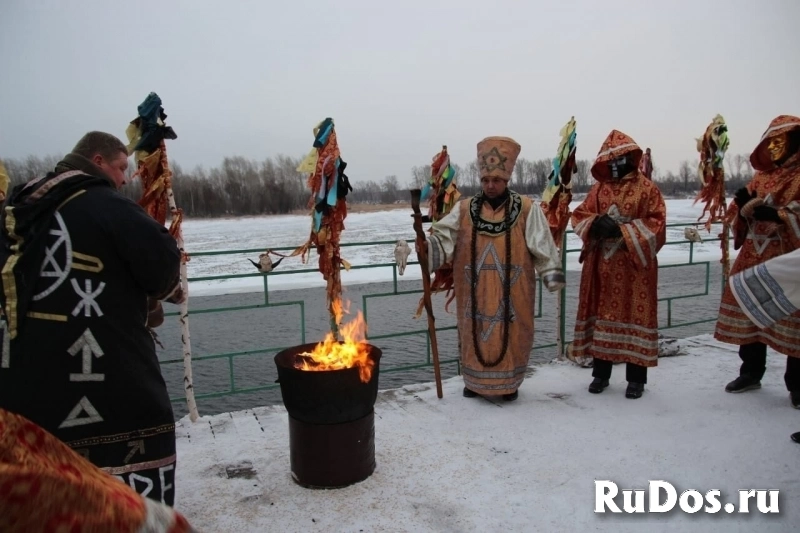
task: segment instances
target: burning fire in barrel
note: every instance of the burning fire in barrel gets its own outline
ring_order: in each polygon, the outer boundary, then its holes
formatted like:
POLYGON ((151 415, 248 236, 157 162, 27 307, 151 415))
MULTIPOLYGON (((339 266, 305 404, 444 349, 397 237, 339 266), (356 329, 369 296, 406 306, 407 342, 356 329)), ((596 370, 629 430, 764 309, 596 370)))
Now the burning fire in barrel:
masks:
POLYGON ((290 463, 293 480, 302 486, 310 488, 338 488, 362 481, 371 475, 375 468, 374 441, 374 404, 377 397, 379 366, 382 350, 365 342, 366 324, 360 311, 355 320, 342 326, 340 332, 343 340, 339 341, 330 332, 321 343, 296 346, 282 351, 275 356, 282 397, 289 416, 290 463))

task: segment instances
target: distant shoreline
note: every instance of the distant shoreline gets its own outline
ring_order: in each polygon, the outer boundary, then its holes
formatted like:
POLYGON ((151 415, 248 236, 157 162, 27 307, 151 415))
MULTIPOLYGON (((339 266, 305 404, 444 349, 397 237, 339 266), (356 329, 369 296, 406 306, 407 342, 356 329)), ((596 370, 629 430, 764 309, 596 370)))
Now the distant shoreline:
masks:
MULTIPOLYGON (((393 203, 385 203, 375 204, 363 203, 347 204, 348 214, 360 214, 382 212, 397 210, 411 210, 410 202, 400 201, 393 203)), ((286 216, 305 216, 311 212, 307 209, 295 209, 286 213, 277 213, 253 215, 227 215, 215 217, 184 217, 184 220, 189 221, 224 220, 227 219, 245 219, 286 216)), ((694 196, 685 195, 683 196, 664 196, 664 200, 689 200, 694 199, 694 196)), ((583 193, 573 195, 573 201, 581 201, 586 195, 583 193)), ((532 197, 535 201, 540 201, 541 197, 532 197)), ((427 210, 427 202, 423 207, 423 212, 427 210)))

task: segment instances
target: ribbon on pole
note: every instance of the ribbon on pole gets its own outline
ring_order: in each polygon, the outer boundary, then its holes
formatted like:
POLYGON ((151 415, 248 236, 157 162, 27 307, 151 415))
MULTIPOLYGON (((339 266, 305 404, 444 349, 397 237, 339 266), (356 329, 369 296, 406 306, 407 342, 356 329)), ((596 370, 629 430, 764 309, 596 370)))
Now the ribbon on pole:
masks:
POLYGON ((171 217, 169 232, 175 238, 181 254, 180 279, 180 288, 182 295, 180 306, 179 321, 181 325, 184 368, 184 387, 190 419, 194 423, 199 417, 193 387, 191 342, 189 328, 187 263, 189 258, 185 251, 181 227, 184 212, 176 206, 172 186, 172 173, 168 163, 165 140, 178 138, 173 129, 165 124, 166 117, 160 97, 152 91, 138 108, 138 115, 129 125, 126 132, 129 141, 128 152, 134 155, 137 166, 134 176, 139 176, 142 183, 142 196, 138 203, 153 218, 162 225, 166 223, 166 214, 168 209, 171 217))
MULTIPOLYGON (((540 204, 547 219, 554 242, 558 248, 562 265, 565 261, 565 254, 564 237, 570 217, 570 204, 572 200, 572 176, 577 171, 576 156, 576 122, 573 115, 560 131, 561 138, 556 154, 552 162, 552 169, 540 204)), ((557 350, 560 358, 564 352, 564 326, 560 323, 557 333, 557 350)), ((565 306, 565 291, 561 288, 557 302, 557 316, 563 317, 563 310, 565 306)))
POLYGON ((326 118, 314 128, 314 142, 311 150, 298 167, 297 171, 309 174, 307 183, 311 193, 308 204, 311 214, 311 230, 309 240, 303 245, 297 248, 291 255, 300 255, 304 258, 307 251, 312 245, 316 247, 319 257, 319 270, 327 284, 327 305, 330 316, 331 331, 337 339, 338 332, 344 311, 341 298, 342 289, 340 272, 342 267, 349 270, 350 266, 341 256, 340 249, 341 232, 345 229, 344 222, 347 215, 346 195, 352 190, 348 177, 344 173, 347 164, 341 159, 333 118, 326 118))
POLYGON ((729 146, 728 129, 723 117, 718 113, 707 127, 702 137, 696 140, 697 151, 701 154, 698 166, 698 176, 702 186, 693 203, 702 202, 704 206, 703 211, 698 219, 698 223, 707 215, 704 226, 709 233, 713 223, 722 222, 722 231, 719 237, 721 242, 723 277, 727 280, 730 268, 729 251, 729 230, 730 222, 727 216, 725 181, 723 162, 725 154, 729 146))
MULTIPOLYGON (((412 200, 422 200, 429 199, 428 215, 421 218, 419 223, 428 222, 436 222, 448 215, 461 197, 456 184, 456 170, 451 166, 446 144, 432 159, 431 168, 431 176, 428 182, 421 191, 418 199, 412 193, 412 200)), ((453 287, 453 272, 451 263, 444 263, 432 273, 428 289, 429 295, 444 292, 446 296, 445 311, 449 313, 449 306, 455 298, 453 287)), ((418 306, 414 315, 414 319, 418 319, 425 308, 425 296, 419 300, 418 306)), ((432 227, 427 232, 432 233, 432 227)), ((415 212, 412 217, 416 216, 415 212)))

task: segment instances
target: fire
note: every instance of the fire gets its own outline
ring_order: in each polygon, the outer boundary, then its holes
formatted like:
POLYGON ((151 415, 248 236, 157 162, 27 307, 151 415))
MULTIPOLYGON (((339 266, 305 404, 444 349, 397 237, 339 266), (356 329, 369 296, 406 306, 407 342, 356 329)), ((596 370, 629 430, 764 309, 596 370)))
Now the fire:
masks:
MULTIPOLYGON (((302 358, 294 366, 300 370, 317 371, 324 371, 344 369, 358 367, 361 382, 367 383, 371 378, 374 361, 369 358, 369 347, 366 341, 366 323, 360 310, 355 319, 348 323, 340 326, 339 331, 343 340, 339 342, 330 331, 323 341, 317 344, 312 351, 299 354, 302 358)), ((331 303, 337 311, 338 316, 344 309, 339 301, 331 303)))

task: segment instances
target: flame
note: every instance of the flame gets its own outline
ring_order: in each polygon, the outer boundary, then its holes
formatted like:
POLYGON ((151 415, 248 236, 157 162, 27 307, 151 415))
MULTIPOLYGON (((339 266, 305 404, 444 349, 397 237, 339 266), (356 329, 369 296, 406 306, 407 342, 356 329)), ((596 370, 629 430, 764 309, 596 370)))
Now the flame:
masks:
MULTIPOLYGON (((366 323, 360 310, 355 319, 348 323, 340 326, 339 331, 343 340, 339 342, 330 331, 323 341, 317 344, 311 352, 304 352, 300 354, 301 359, 294 365, 297 369, 311 371, 328 371, 358 367, 360 380, 364 383, 370 382, 374 362, 369 356, 370 349, 366 341, 366 323)), ((340 301, 336 300, 331 304, 340 314, 344 309, 340 301)))
POLYGON ((349 301, 343 303, 340 299, 333 299, 329 305, 329 309, 335 319, 336 324, 340 324, 345 314, 349 314, 350 310, 349 301))

